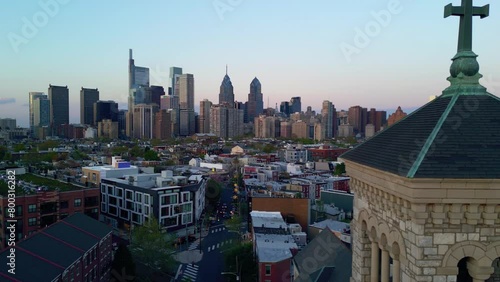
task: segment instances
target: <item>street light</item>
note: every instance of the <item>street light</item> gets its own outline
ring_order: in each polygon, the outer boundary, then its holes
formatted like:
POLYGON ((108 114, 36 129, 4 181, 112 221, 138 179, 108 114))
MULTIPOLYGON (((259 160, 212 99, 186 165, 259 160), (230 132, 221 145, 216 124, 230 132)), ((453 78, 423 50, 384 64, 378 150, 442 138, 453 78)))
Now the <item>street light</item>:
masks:
POLYGON ((228 274, 236 276, 236 281, 239 281, 239 275, 235 273, 231 272, 221 272, 221 275, 225 275, 228 274))

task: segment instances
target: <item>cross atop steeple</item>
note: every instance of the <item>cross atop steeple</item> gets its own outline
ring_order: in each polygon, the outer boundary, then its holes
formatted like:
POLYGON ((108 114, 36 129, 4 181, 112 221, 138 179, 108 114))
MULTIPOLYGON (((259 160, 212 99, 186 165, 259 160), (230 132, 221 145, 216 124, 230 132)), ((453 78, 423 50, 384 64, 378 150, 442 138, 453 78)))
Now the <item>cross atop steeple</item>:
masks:
POLYGON ((445 5, 444 16, 446 18, 450 16, 460 16, 460 25, 458 47, 458 52, 467 51, 472 51, 472 34, 473 16, 479 16, 482 18, 488 17, 489 13, 489 4, 482 7, 473 7, 473 0, 462 0, 462 6, 453 6, 451 3, 446 6, 445 5))

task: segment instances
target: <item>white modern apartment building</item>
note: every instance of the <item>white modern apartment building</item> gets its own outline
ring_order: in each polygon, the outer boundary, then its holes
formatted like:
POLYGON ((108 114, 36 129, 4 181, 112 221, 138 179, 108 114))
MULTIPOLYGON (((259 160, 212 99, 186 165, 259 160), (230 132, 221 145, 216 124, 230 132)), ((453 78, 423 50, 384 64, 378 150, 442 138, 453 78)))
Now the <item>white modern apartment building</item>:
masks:
POLYGON ((205 204, 206 179, 199 175, 194 175, 188 178, 184 176, 173 176, 172 171, 162 171, 162 173, 150 174, 133 174, 118 178, 107 178, 101 179, 101 216, 104 221, 118 228, 128 225, 142 225, 153 214, 158 220, 163 229, 174 230, 194 224, 199 220, 205 204))

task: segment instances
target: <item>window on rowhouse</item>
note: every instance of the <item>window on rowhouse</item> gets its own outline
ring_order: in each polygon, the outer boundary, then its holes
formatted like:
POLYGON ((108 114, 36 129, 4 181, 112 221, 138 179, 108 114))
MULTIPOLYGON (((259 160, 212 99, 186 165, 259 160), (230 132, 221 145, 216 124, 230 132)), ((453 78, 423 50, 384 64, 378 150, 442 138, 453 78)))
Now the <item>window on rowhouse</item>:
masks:
POLYGON ((62 209, 67 209, 69 206, 68 201, 61 201, 59 204, 59 208, 62 209))
POLYGON ((265 275, 267 276, 271 275, 271 266, 270 264, 266 264, 265 267, 265 275))
POLYGON ((80 207, 81 205, 81 198, 78 198, 74 200, 74 207, 80 207))
POLYGON ((36 204, 30 204, 28 207, 28 211, 29 213, 33 213, 36 212, 37 208, 36 204))
POLYGON ((29 218, 28 221, 28 225, 31 226, 35 226, 37 222, 37 218, 29 218))

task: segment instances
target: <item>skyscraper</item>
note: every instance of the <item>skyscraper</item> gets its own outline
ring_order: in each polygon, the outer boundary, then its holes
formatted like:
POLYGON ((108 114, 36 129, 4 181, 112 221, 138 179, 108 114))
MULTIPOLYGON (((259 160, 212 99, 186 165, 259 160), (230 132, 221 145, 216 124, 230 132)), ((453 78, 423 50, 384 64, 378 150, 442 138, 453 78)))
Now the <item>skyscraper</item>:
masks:
POLYGON ((280 108, 280 112, 284 114, 285 116, 289 117, 290 115, 290 105, 288 101, 283 101, 282 103, 281 101, 280 108))
POLYGON ((134 106, 145 102, 145 88, 149 86, 149 68, 142 67, 136 66, 133 57, 132 49, 129 49, 129 98, 128 103, 127 126, 127 133, 130 137, 133 133, 133 120, 134 106))
POLYGON ((182 109, 194 109, 194 76, 191 74, 182 74, 179 78, 176 85, 179 95, 179 108, 182 109))
POLYGON ((272 116, 261 115, 254 118, 254 134, 256 138, 273 138, 281 136, 281 122, 279 118, 272 116))
POLYGON ((219 104, 223 104, 226 103, 230 105, 233 105, 234 101, 234 92, 232 83, 227 73, 227 65, 226 68, 226 74, 224 77, 220 87, 219 98, 219 104))
POLYGON ((194 106, 194 76, 191 74, 183 74, 178 77, 176 84, 175 90, 178 94, 179 100, 179 136, 188 136, 194 134, 196 125, 195 123, 194 106))
POLYGON ((261 84, 259 80, 255 77, 250 84, 250 92, 248 95, 248 101, 246 106, 247 116, 247 120, 249 121, 253 121, 255 117, 258 117, 263 111, 263 95, 261 91, 261 84))
POLYGON ((50 124, 53 136, 55 132, 57 126, 64 124, 69 124, 69 90, 67 86, 61 86, 49 85, 48 92, 50 103, 50 124))
POLYGON ((178 109, 179 107, 179 98, 178 96, 170 95, 165 95, 160 97, 160 108, 163 109, 167 110, 172 109, 178 109))
POLYGON ((301 110, 301 97, 292 97, 290 101, 289 110, 290 108, 290 114, 299 112, 300 114, 301 110))
POLYGON ((367 124, 371 124, 375 126, 374 127, 375 132, 378 132, 383 125, 385 125, 387 116, 387 113, 384 111, 378 111, 374 108, 373 109, 372 107, 368 113, 368 117, 367 124))
POLYGON ((213 103, 208 100, 209 99, 205 99, 201 101, 200 100, 200 105, 199 126, 199 133, 209 133, 210 131, 210 109, 213 103))
POLYGON ((364 133, 364 130, 368 120, 368 115, 367 108, 363 108, 360 106, 354 106, 349 108, 348 113, 348 120, 349 124, 353 126, 354 133, 357 134, 359 133, 362 134, 364 133))
POLYGON ((155 125, 154 138, 162 140, 167 139, 172 137, 171 129, 172 127, 171 117, 171 113, 166 110, 161 110, 156 113, 155 120, 155 125))
POLYGON ((337 123, 336 110, 333 104, 329 101, 325 100, 322 105, 321 116, 321 121, 322 125, 321 128, 324 132, 324 138, 326 139, 330 139, 335 137, 336 135, 336 127, 337 123))
POLYGON ((129 111, 125 109, 121 109, 118 113, 118 130, 119 138, 122 138, 126 136, 126 117, 128 112, 129 111))
POLYGON ((42 97, 48 97, 42 92, 29 92, 29 121, 30 129, 33 130, 34 122, 34 112, 33 105, 35 100, 42 97))
POLYGON ((140 139, 151 139, 153 138, 155 123, 155 115, 158 110, 158 106, 154 104, 141 104, 134 106, 134 111, 133 118, 134 126, 133 124, 134 130, 133 137, 140 139))
POLYGON ((145 88, 145 103, 150 104, 148 103, 153 103, 159 106, 160 108, 161 101, 161 97, 165 95, 165 91, 163 87, 161 86, 157 86, 153 85, 145 88))
POLYGON ((178 67, 170 67, 170 71, 169 76, 171 85, 170 86, 172 90, 171 89, 171 93, 168 94, 170 95, 177 95, 175 94, 176 84, 177 80, 182 73, 183 73, 182 68, 178 67))
POLYGON ((33 130, 38 127, 49 126, 50 122, 50 103, 46 95, 42 95, 44 96, 38 98, 33 101, 33 130))
POLYGON ((99 99, 99 92, 97 88, 96 89, 84 88, 82 86, 80 93, 80 123, 89 125, 93 124, 94 115, 93 108, 94 103, 98 101, 99 99))
POLYGON ((99 122, 105 119, 108 119, 114 122, 118 122, 118 105, 116 102, 112 101, 98 101, 93 104, 94 112, 93 125, 97 126, 99 122))
POLYGON ((12 130, 16 128, 17 127, 17 123, 16 119, 10 118, 0 118, 0 129, 5 130, 12 130))
POLYGON ((240 109, 235 108, 231 105, 225 104, 219 105, 213 105, 210 110, 210 132, 224 139, 236 137, 243 135, 243 127, 244 111, 240 109))

